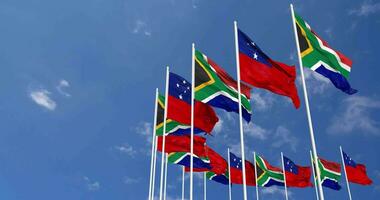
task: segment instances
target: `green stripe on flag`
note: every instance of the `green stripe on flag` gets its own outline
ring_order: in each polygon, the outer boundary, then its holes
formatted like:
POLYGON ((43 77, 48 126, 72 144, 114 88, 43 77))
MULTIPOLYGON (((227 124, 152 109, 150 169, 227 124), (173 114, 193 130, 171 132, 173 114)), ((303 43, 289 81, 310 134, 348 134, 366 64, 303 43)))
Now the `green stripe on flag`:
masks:
POLYGON ((319 37, 312 31, 310 27, 299 15, 295 14, 296 24, 298 37, 299 39, 299 43, 301 51, 302 62, 304 66, 313 70, 317 68, 323 63, 324 66, 334 71, 339 72, 345 77, 348 78, 350 72, 350 68, 343 63, 341 61, 335 50, 334 50, 329 47, 324 45, 319 37))

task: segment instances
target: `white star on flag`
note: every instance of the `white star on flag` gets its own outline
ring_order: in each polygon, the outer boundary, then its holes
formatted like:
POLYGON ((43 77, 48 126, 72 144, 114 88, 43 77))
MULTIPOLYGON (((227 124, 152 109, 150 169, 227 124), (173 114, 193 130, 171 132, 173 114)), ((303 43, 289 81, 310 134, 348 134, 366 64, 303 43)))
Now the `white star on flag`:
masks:
POLYGON ((255 52, 254 55, 254 59, 256 59, 257 61, 258 57, 258 56, 255 52))

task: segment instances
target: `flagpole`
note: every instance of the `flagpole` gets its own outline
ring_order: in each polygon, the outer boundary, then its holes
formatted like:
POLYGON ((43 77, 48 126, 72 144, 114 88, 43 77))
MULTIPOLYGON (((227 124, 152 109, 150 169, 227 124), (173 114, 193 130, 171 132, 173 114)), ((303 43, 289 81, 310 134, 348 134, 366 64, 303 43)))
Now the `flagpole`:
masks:
POLYGON ((314 186, 316 194, 317 200, 319 200, 318 189, 316 184, 319 184, 317 180, 316 181, 315 169, 315 165, 313 161, 313 158, 311 150, 310 151, 310 156, 312 169, 314 182, 314 186))
POLYGON ((206 172, 204 172, 204 200, 207 200, 207 191, 206 178, 206 172))
POLYGON ((196 44, 192 43, 192 83, 191 106, 191 141, 190 150, 191 148, 190 157, 190 196, 190 200, 193 200, 193 155, 194 151, 193 147, 194 133, 194 108, 195 90, 195 45, 196 44))
POLYGON ((167 192, 166 194, 167 190, 167 176, 168 160, 168 155, 169 154, 165 153, 165 176, 164 180, 165 178, 164 183, 164 192, 163 199, 166 200, 167 192))
MULTIPOLYGON (((311 141, 314 159, 318 162, 318 159, 316 145, 313 128, 311 115, 310 111, 309 104, 308 96, 306 86, 303 69, 303 66, 300 53, 300 49, 299 44, 295 21, 294 11, 293 6, 294 5, 290 4, 292 14, 293 26, 296 43, 298 56, 300 72, 301 72, 301 76, 304 94, 306 109, 310 134, 311 141)), ((318 166, 317 165, 316 170, 317 178, 319 181, 318 187, 320 195, 320 200, 324 200, 323 190, 322 187, 320 179, 320 171, 318 166)))
POLYGON ((231 173, 230 168, 230 150, 228 147, 228 171, 229 185, 229 200, 232 200, 232 193, 231 188, 232 190, 231 185, 232 187, 231 182, 231 175, 230 171, 231 173))
POLYGON ((182 200, 184 200, 184 193, 185 187, 184 186, 185 182, 184 178, 185 180, 185 166, 183 166, 182 169, 182 200))
POLYGON ((349 199, 352 200, 352 198, 350 188, 348 179, 345 165, 343 153, 342 147, 340 145, 340 150, 342 162, 345 175, 346 182, 347 186, 348 193, 349 195, 349 199))
POLYGON ((153 171, 152 186, 151 200, 154 200, 155 188, 155 182, 156 172, 156 168, 157 152, 157 144, 158 138, 156 135, 155 140, 155 145, 154 158, 153 171))
POLYGON ((161 161, 161 165, 160 184, 160 189, 159 200, 163 200, 163 192, 164 170, 165 164, 164 166, 165 160, 165 148, 166 122, 167 114, 168 96, 169 78, 169 66, 167 66, 166 71, 166 76, 165 95, 165 106, 164 113, 163 130, 162 149, 161 161))
POLYGON ((237 78, 238 90, 239 110, 239 119, 240 133, 240 137, 242 161, 244 164, 242 165, 243 179, 243 190, 244 200, 247 200, 247 193, 246 178, 245 159, 245 154, 243 128, 242 112, 241 95, 240 73, 240 65, 239 54, 238 35, 237 23, 238 22, 234 21, 234 25, 235 43, 235 50, 236 60, 237 78))
POLYGON ((259 186, 257 178, 257 169, 256 158, 256 154, 257 153, 253 152, 254 156, 254 163, 255 175, 256 189, 256 200, 259 200, 259 189, 258 191, 259 186))
POLYGON ((283 152, 281 152, 282 167, 283 169, 284 180, 285 194, 286 200, 288 200, 288 193, 287 189, 286 176, 285 168, 284 164, 285 166, 284 161, 283 152))
POLYGON ((153 183, 153 175, 154 177, 153 171, 154 159, 155 159, 154 155, 155 147, 156 130, 157 116, 157 108, 158 92, 158 88, 156 88, 155 99, 154 117, 153 126, 152 137, 152 141, 151 158, 150 174, 149 185, 149 195, 148 199, 152 200, 152 196, 153 190, 152 191, 153 183))

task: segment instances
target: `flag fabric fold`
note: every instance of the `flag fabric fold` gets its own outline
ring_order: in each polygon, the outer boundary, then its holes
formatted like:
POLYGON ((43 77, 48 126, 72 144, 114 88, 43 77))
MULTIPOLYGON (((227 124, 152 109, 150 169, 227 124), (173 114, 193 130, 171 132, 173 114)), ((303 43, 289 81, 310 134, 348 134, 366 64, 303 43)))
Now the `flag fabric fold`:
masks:
POLYGON ((255 159, 256 159, 257 180, 257 185, 263 187, 270 187, 275 185, 280 186, 284 186, 284 175, 281 169, 277 167, 271 166, 266 160, 261 157, 257 155, 256 155, 255 159))
MULTIPOLYGON (((191 83, 186 80, 180 76, 171 72, 169 75, 169 92, 168 103, 167 118, 174 120, 180 123, 187 124, 191 124, 191 83)), ((194 126, 199 129, 209 134, 213 129, 215 125, 219 120, 215 112, 212 107, 199 101, 195 101, 194 106, 194 126)))
MULTIPOLYGON (((220 108, 225 110, 225 111, 238 113, 239 111, 238 91, 237 87, 237 83, 225 70, 220 67, 212 60, 202 53, 196 49, 195 54, 195 98, 200 101, 208 104, 214 107, 220 108)), ((244 84, 241 84, 241 90, 242 114, 244 119, 249 122, 251 118, 250 91, 250 87, 244 84)))
POLYGON ((333 84, 337 88, 346 93, 350 95, 354 94, 358 91, 352 88, 347 80, 350 72, 351 72, 352 61, 347 57, 338 51, 331 48, 328 43, 321 38, 311 29, 310 25, 303 20, 300 16, 295 13, 295 17, 296 29, 298 37, 298 42, 303 66, 308 68, 316 72, 329 79, 333 84))
POLYGON ((299 108, 300 104, 300 100, 298 95, 297 88, 295 83, 296 77, 296 70, 294 66, 289 66, 283 63, 279 62, 273 60, 264 53, 245 33, 238 29, 239 56, 241 75, 241 80, 253 86, 260 88, 266 89, 276 94, 277 94, 289 97, 292 101, 295 107, 299 108))
MULTIPOLYGON (((229 178, 231 179, 231 183, 236 184, 243 184, 243 180, 242 163, 242 159, 234 154, 230 152, 230 173, 229 178)), ((248 161, 246 159, 245 163, 246 179, 246 184, 250 186, 254 186, 256 185, 255 176, 254 165, 248 161)))
POLYGON ((368 185, 372 184, 372 180, 368 177, 366 170, 366 166, 365 165, 356 163, 353 159, 352 159, 343 151, 342 150, 344 163, 346 171, 346 175, 348 179, 349 182, 358 184, 363 185, 368 185))
MULTIPOLYGON (((169 136, 165 136, 165 153, 182 152, 190 152, 190 148, 191 140, 190 135, 179 136, 171 135, 167 135, 169 136)), ((194 136, 194 144, 193 142, 194 148, 194 154, 201 157, 205 157, 206 155, 205 145, 206 139, 202 137, 198 136, 194 136)), ((158 136, 157 145, 157 150, 161 152, 162 152, 163 136, 158 136)))
POLYGON ((291 160, 285 156, 283 157, 284 161, 285 176, 287 187, 302 187, 300 188, 307 187, 311 187, 312 183, 310 182, 311 172, 311 168, 309 167, 305 167, 297 165, 291 160))

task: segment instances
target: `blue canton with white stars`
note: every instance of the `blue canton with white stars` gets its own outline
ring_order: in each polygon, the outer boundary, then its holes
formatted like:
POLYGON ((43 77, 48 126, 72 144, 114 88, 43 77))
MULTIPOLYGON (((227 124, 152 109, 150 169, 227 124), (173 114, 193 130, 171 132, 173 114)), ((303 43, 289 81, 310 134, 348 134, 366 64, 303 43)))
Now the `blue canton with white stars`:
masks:
POLYGON ((186 102, 190 104, 191 102, 191 87, 192 87, 191 83, 182 77, 174 73, 170 73, 169 76, 169 95, 177 98, 186 102))
POLYGON ((356 162, 352 159, 344 152, 343 151, 343 156, 345 165, 352 166, 352 167, 356 167, 356 162))
POLYGON ((242 170, 242 159, 236 156, 235 154, 231 153, 230 154, 230 165, 231 167, 236 168, 240 170, 242 170))
POLYGON ((269 67, 272 67, 272 65, 270 61, 269 62, 269 58, 248 36, 240 30, 238 30, 238 35, 239 49, 240 53, 242 53, 251 58, 269 67))
POLYGON ((292 161, 288 158, 284 156, 284 165, 285 171, 290 172, 294 174, 298 174, 298 166, 292 161))

